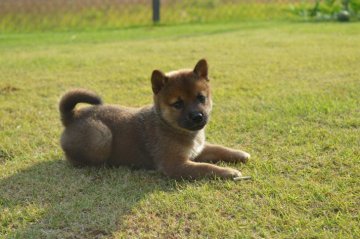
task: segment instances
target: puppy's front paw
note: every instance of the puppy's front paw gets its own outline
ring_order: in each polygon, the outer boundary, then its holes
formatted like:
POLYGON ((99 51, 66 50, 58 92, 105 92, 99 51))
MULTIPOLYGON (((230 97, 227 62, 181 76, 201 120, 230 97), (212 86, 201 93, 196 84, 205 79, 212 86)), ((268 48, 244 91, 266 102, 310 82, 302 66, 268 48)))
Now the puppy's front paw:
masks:
POLYGON ((237 150, 235 152, 236 157, 238 160, 239 161, 245 163, 250 159, 250 154, 243 151, 237 150))
POLYGON ((231 168, 225 168, 225 170, 222 176, 224 178, 233 179, 239 177, 243 176, 241 175, 243 174, 239 171, 235 169, 231 168))

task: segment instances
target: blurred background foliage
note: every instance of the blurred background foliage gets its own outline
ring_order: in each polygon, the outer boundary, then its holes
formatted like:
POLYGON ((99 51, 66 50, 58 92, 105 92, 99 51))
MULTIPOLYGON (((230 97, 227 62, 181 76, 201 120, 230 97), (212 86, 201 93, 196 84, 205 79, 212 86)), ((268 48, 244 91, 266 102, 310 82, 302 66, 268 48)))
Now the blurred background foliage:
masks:
MULTIPOLYGON (((129 27, 149 25, 153 24, 152 19, 152 0, 147 0, 0 0, 0 32, 44 31, 53 30, 74 30, 103 29, 129 27)), ((333 20, 356 21, 360 19, 360 0, 262 0, 160 0, 161 18, 159 24, 172 24, 208 22, 251 21, 285 20, 292 21, 324 21, 333 20)))

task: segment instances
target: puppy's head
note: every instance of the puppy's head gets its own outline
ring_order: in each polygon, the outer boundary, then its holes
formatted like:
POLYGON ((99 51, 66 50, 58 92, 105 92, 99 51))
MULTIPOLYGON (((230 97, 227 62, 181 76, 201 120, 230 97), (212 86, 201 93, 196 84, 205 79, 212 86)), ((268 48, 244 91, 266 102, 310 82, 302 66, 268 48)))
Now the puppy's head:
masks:
POLYGON ((154 96, 154 104, 162 119, 166 121, 170 125, 175 128, 188 131, 194 131, 201 130, 207 124, 212 107, 208 74, 208 63, 203 59, 198 62, 193 70, 182 70, 171 72, 165 74, 158 70, 153 71, 151 79, 154 96))

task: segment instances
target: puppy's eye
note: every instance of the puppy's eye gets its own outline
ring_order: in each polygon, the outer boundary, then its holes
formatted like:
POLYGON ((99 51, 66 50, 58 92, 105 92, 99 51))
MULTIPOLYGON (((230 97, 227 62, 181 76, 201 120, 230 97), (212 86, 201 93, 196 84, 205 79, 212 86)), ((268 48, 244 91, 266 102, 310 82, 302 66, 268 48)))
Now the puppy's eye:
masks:
POLYGON ((170 105, 176 109, 182 109, 184 106, 184 102, 181 100, 179 100, 174 103, 170 105))
POLYGON ((200 94, 197 96, 197 100, 201 103, 205 103, 206 99, 206 97, 204 95, 200 94))

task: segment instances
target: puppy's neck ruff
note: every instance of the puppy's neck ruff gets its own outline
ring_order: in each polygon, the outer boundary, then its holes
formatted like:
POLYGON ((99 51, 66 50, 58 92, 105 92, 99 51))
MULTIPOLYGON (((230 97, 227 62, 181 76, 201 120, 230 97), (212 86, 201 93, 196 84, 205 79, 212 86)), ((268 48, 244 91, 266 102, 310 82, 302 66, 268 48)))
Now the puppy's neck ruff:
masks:
POLYGON ((190 151, 189 156, 190 160, 194 160, 203 150, 205 146, 205 133, 204 129, 203 129, 199 131, 193 142, 193 145, 190 151))

